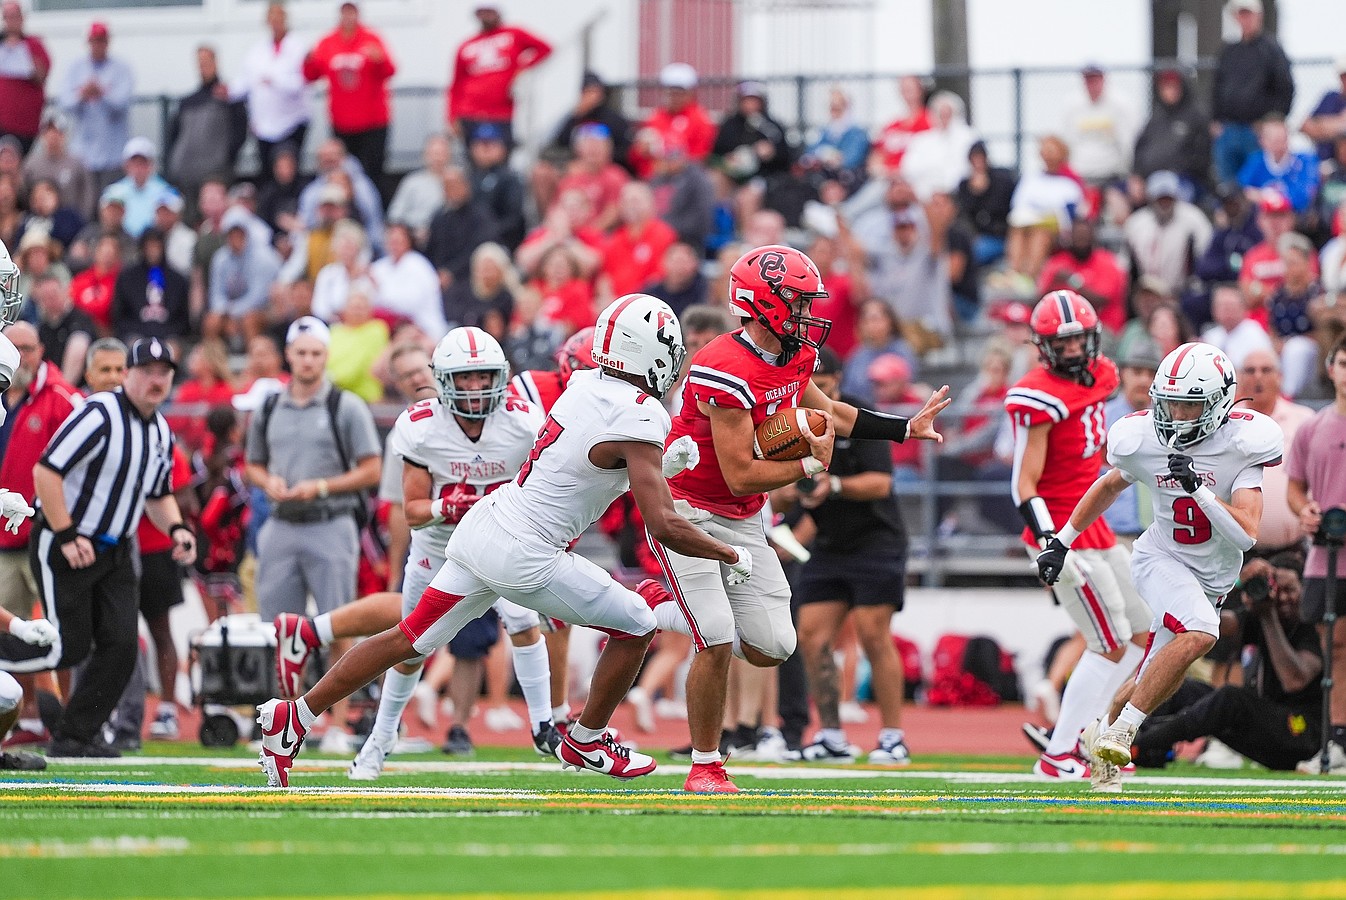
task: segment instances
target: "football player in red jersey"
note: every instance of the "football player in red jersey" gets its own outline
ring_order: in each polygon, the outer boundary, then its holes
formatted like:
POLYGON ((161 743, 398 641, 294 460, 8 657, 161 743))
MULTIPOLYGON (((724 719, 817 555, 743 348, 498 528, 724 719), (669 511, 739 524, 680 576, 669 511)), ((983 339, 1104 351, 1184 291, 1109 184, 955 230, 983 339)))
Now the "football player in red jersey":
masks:
POLYGON ((831 323, 810 315, 812 300, 827 295, 818 269, 806 255, 788 246, 770 245, 750 250, 730 269, 730 307, 744 322, 743 328, 713 339, 692 360, 679 411, 668 442, 690 435, 699 448, 700 464, 669 480, 676 509, 702 531, 751 550, 754 576, 749 584, 738 583, 725 566, 685 556, 652 543, 674 591, 647 594, 661 628, 691 635, 697 652, 687 679, 688 716, 693 750, 692 767, 684 789, 712 793, 738 791, 726 773, 718 749, 731 653, 763 669, 780 665, 795 649, 796 637, 789 610, 790 590, 776 554, 767 543, 760 517, 767 491, 827 472, 835 435, 902 441, 909 437, 940 441, 933 419, 949 403, 947 386, 933 393, 920 412, 909 420, 832 401, 811 382, 818 348, 826 339, 831 323), (754 428, 779 409, 798 406, 823 410, 829 425, 821 438, 808 433, 811 455, 797 461, 773 461, 753 458, 754 428))
MULTIPOLYGON (((1056 532, 1097 477, 1106 439, 1104 404, 1120 386, 1116 365, 1100 353, 1101 331, 1097 315, 1088 301, 1073 291, 1061 290, 1048 293, 1036 304, 1029 323, 1043 364, 1028 373, 1009 390, 1005 403, 1014 429, 1015 451, 1011 492, 1027 525, 1022 537, 1033 557, 1056 532)), ((1066 686, 1052 737, 1033 769, 1038 775, 1055 779, 1090 778, 1091 770, 1077 750, 1078 736, 1089 722, 1101 714, 1117 689, 1139 664, 1153 614, 1131 586, 1128 551, 1118 544, 1109 526, 1101 517, 1075 541, 1075 567, 1052 587, 1056 598, 1085 637, 1087 649, 1066 686)), ((1102 790, 1117 786, 1095 784, 1102 790)))

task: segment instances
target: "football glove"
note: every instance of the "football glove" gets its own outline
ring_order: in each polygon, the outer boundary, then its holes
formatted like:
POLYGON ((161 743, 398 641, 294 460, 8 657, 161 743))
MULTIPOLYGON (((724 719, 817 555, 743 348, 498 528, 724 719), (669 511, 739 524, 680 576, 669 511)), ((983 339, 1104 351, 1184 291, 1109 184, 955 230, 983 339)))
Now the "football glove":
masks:
POLYGON ((745 583, 752 577, 752 559, 748 549, 744 547, 731 545, 739 557, 735 562, 726 564, 729 569, 729 573, 725 580, 728 585, 739 585, 745 583))
POLYGON ((10 633, 26 644, 42 647, 51 646, 59 637, 59 632, 47 619, 40 619, 29 621, 16 617, 11 620, 9 627, 10 633))
POLYGON ((665 478, 671 478, 684 471, 693 469, 698 465, 700 460, 699 447, 689 435, 683 435, 673 441, 663 454, 662 465, 662 473, 665 478))
POLYGON ((1058 581, 1066 564, 1066 559, 1069 549, 1057 538, 1053 536, 1048 541, 1045 548, 1038 555, 1036 561, 1039 578, 1047 585, 1053 585, 1058 581))
POLYGON ((456 525, 482 496, 477 494, 474 487, 464 482, 454 485, 431 504, 431 519, 423 527, 444 523, 456 525))
POLYGON ((0 488, 0 517, 5 519, 4 529, 17 535, 24 519, 33 515, 35 511, 26 501, 22 495, 0 488))
POLYGON ((1186 454, 1178 453, 1171 453, 1168 457, 1169 476, 1178 482, 1184 491, 1189 494, 1195 493, 1202 486, 1202 481, 1195 471, 1192 458, 1186 454))

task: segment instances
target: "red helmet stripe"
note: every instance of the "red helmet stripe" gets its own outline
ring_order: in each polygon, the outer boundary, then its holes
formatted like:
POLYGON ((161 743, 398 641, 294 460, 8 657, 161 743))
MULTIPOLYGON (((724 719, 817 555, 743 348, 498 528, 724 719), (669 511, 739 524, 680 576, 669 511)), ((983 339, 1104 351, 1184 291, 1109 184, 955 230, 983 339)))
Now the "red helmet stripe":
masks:
POLYGON ((469 358, 475 358, 479 351, 475 336, 475 329, 471 328, 466 329, 466 334, 469 350, 469 358))
POLYGON ((1168 375, 1169 381, 1169 386, 1175 386, 1177 377, 1180 375, 1180 367, 1187 354, 1192 350, 1195 345, 1194 343, 1189 343, 1180 348, 1180 351, 1174 362, 1168 375))
POLYGON ((609 351, 614 331, 613 326, 615 322, 625 309, 641 295, 634 294, 629 296, 621 302, 608 318, 608 327, 604 337, 602 348, 602 353, 607 354, 609 351))

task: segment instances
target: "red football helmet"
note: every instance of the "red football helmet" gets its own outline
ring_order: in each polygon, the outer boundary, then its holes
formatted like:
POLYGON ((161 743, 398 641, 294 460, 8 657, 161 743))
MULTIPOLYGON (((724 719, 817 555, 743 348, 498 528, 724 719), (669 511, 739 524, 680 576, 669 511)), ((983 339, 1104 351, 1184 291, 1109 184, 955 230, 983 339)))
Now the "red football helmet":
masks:
POLYGON ((806 254, 787 246, 769 245, 751 250, 740 258, 729 271, 730 306, 740 316, 752 319, 767 329, 781 341, 787 357, 804 344, 817 348, 825 342, 831 328, 831 321, 809 315, 812 300, 828 297, 818 268, 806 254))
POLYGON ((1034 308, 1030 321, 1034 342, 1037 346, 1042 360, 1047 367, 1067 377, 1087 383, 1093 381, 1088 368, 1100 354, 1101 328, 1096 312, 1085 298, 1071 290, 1057 290, 1044 295, 1034 308), (1065 339, 1082 335, 1084 339, 1084 353, 1078 356, 1063 357, 1065 339))
POLYGON ((597 367, 592 355, 594 327, 590 326, 574 333, 559 347, 555 355, 563 381, 568 381, 573 372, 597 367))

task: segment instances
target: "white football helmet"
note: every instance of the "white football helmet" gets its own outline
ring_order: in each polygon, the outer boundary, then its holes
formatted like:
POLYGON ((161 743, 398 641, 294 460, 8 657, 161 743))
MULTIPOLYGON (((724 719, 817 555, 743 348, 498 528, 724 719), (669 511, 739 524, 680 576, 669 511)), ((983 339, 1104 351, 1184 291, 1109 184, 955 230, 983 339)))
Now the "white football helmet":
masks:
POLYGON ((1159 440, 1167 446, 1180 450, 1195 444, 1209 436, 1227 420, 1234 404, 1236 387, 1235 368, 1224 352, 1211 344, 1191 342, 1182 345, 1167 355, 1162 362, 1152 384, 1150 395, 1153 401, 1154 426, 1159 440), (1170 403, 1203 403, 1203 409, 1195 419, 1175 420, 1170 403))
POLYGON ((483 419, 489 416, 505 397, 511 376, 509 363, 499 343, 489 334, 477 327, 460 327, 452 330, 439 342, 433 354, 431 367, 442 403, 455 413, 466 418, 483 419), (454 375, 479 371, 493 372, 493 380, 490 387, 478 390, 463 390, 456 387, 454 375))
POLYGON ((0 328, 17 321, 24 300, 18 290, 19 269, 12 259, 6 246, 0 240, 0 328))
POLYGON ((595 326, 592 353, 595 362, 599 367, 643 377, 647 392, 661 400, 677 381, 686 355, 680 324, 676 316, 666 303, 650 295, 634 293, 616 299, 601 313, 595 326))

